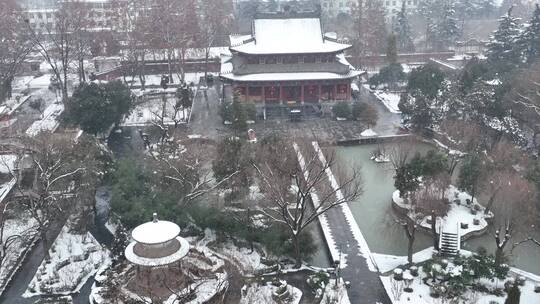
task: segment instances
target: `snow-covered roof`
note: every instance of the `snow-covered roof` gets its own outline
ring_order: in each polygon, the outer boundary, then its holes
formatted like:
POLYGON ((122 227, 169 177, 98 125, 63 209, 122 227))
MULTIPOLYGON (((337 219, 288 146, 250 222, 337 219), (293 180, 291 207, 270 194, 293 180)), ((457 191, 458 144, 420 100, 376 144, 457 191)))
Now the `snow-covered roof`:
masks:
POLYGON ((288 81, 311 80, 327 80, 348 79, 353 78, 360 75, 364 73, 363 71, 351 71, 347 74, 343 75, 334 73, 326 72, 312 72, 290 73, 263 73, 243 75, 235 75, 231 73, 227 74, 221 74, 220 76, 223 78, 236 81, 244 81, 248 82, 261 81, 288 81))
POLYGON ((176 262, 184 257, 188 254, 190 246, 188 242, 184 239, 180 237, 176 237, 177 241, 180 242, 180 246, 178 250, 172 254, 165 257, 157 258, 148 258, 142 257, 138 255, 134 252, 134 248, 137 243, 133 242, 128 245, 125 251, 125 255, 128 260, 133 263, 139 265, 152 267, 168 265, 172 263, 176 262))
POLYGON ((275 18, 270 19, 255 19, 253 23, 253 32, 251 36, 231 36, 231 50, 251 54, 290 54, 313 53, 329 53, 342 51, 352 46, 350 45, 337 42, 331 39, 325 39, 322 30, 321 22, 319 18, 275 18))
POLYGON ((160 244, 172 240, 178 236, 180 232, 179 226, 172 222, 166 221, 155 220, 155 221, 145 223, 136 227, 132 232, 132 238, 137 242, 145 244, 160 244))

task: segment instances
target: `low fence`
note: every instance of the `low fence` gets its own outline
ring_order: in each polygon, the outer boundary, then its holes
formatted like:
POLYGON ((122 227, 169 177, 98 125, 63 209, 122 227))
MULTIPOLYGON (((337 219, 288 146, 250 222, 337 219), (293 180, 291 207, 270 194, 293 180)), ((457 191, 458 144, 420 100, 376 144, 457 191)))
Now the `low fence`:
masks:
POLYGON ((403 138, 413 136, 412 134, 401 134, 381 136, 369 136, 350 139, 340 140, 336 141, 338 145, 347 146, 367 144, 372 144, 389 142, 399 138, 403 138))

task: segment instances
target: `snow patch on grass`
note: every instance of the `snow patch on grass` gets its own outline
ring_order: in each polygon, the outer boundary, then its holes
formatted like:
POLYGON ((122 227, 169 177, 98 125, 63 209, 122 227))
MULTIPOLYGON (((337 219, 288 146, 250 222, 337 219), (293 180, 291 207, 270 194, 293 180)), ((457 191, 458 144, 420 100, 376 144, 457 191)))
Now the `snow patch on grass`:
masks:
POLYGON ((66 295, 79 291, 86 281, 102 267, 108 267, 110 260, 110 255, 108 250, 104 249, 90 233, 81 235, 70 232, 68 227, 65 225, 49 250, 50 258, 50 263, 43 261, 22 297, 30 297, 44 294, 51 295, 66 295))

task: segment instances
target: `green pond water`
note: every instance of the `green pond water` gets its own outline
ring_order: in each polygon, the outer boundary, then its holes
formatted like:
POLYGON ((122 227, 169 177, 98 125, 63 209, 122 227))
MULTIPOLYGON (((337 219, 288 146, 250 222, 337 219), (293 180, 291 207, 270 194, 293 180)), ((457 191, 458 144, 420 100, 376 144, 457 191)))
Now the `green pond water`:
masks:
MULTIPOLYGON (((377 145, 360 145, 362 146, 339 147, 335 148, 337 158, 341 166, 351 169, 356 167, 361 173, 363 184, 363 195, 355 202, 348 203, 361 230, 372 252, 395 255, 407 255, 407 238, 402 227, 394 221, 395 216, 391 206, 391 194, 395 190, 393 178, 394 171, 390 163, 379 164, 370 160, 371 153, 377 149, 377 145)), ((516 248, 510 257, 509 264, 513 265, 527 271, 540 274, 540 247, 531 244, 516 248)), ((484 247, 490 252, 494 252, 495 243, 493 237, 487 233, 481 236, 473 238, 464 242, 462 248, 469 250, 476 250, 480 247, 484 247)), ((328 267, 328 254, 320 233, 314 233, 317 242, 321 248, 314 256, 313 263, 319 266, 328 267)), ((432 245, 432 239, 427 233, 421 232, 416 235, 415 246, 415 251, 419 251, 432 245)), ((418 143, 415 150, 423 154, 434 147, 424 143, 418 143)), ((516 242, 521 236, 515 236, 516 242)))

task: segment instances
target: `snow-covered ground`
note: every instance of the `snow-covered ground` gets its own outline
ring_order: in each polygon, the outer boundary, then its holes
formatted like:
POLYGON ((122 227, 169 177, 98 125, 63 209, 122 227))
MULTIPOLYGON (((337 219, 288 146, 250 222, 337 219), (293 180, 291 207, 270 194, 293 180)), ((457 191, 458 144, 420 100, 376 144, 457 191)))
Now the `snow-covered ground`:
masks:
POLYGON ((90 233, 82 235, 72 233, 67 226, 64 226, 49 251, 51 257, 50 263, 42 262, 23 296, 24 297, 30 297, 43 294, 52 295, 67 295, 79 291, 86 281, 101 268, 107 268, 110 264, 110 255, 108 251, 100 245, 90 233))
POLYGON ((14 92, 19 92, 24 90, 27 89, 29 84, 31 80, 35 78, 34 76, 15 76, 12 83, 12 88, 14 92))
MULTIPOLYGON (((242 299, 240 300, 240 304, 260 304, 258 303, 272 304, 283 303, 280 301, 276 301, 272 295, 279 289, 275 286, 269 282, 265 284, 254 283, 248 286, 244 286, 242 299)), ((302 291, 294 286, 288 285, 287 288, 289 295, 288 299, 286 303, 293 304, 298 304, 302 296, 302 291)))
POLYGON ((3 291, 11 276, 16 267, 18 267, 17 260, 23 255, 24 255, 31 246, 35 239, 37 234, 35 228, 36 222, 28 216, 24 214, 17 218, 15 218, 6 220, 4 228, 4 233, 2 238, 3 244, 8 238, 12 238, 15 236, 21 236, 16 238, 16 239, 8 249, 4 260, 0 268, 0 290, 3 291))
POLYGON ((383 104, 390 112, 395 113, 401 113, 398 106, 400 99, 400 94, 395 92, 391 92, 379 90, 374 90, 373 93, 376 98, 383 103, 383 104))
POLYGON ((17 94, 14 94, 12 98, 8 100, 7 100, 1 105, 0 106, 0 117, 4 115, 10 116, 24 103, 31 97, 29 96, 25 96, 17 94))
POLYGON ((330 304, 334 303, 345 304, 349 304, 351 303, 349 299, 347 291, 346 286, 340 277, 337 287, 335 280, 331 279, 325 288, 323 296, 320 304, 330 304))
MULTIPOLYGON (((196 85, 200 82, 200 78, 204 76, 204 72, 196 72, 192 73, 185 73, 185 77, 184 79, 185 83, 190 84, 192 83, 196 85)), ((145 86, 160 86, 162 74, 157 75, 145 75, 145 86)), ((173 74, 173 83, 168 84, 170 85, 180 84, 180 78, 178 74, 173 74)), ((139 78, 135 77, 133 84, 135 87, 139 87, 141 84, 139 78)), ((217 76, 217 73, 207 73, 212 75, 217 76)))
POLYGON ((267 267, 267 266, 261 263, 261 255, 255 250, 251 253, 249 248, 239 247, 230 241, 225 242, 213 247, 211 251, 208 246, 216 241, 216 236, 215 232, 209 229, 205 229, 205 237, 197 242, 190 241, 195 244, 194 248, 200 251, 208 254, 213 253, 222 258, 227 260, 236 266, 239 270, 241 272, 245 274, 252 274, 267 267))
POLYGON ((42 118, 36 121, 26 130, 26 134, 30 136, 35 136, 42 132, 54 132, 59 125, 59 121, 58 120, 59 116, 63 113, 64 109, 64 104, 60 103, 53 103, 46 108, 43 113, 42 118))
MULTIPOLYGON (((158 98, 148 100, 141 104, 137 105, 128 117, 124 121, 121 125, 124 126, 142 126, 151 124, 153 122, 159 121, 163 111, 163 103, 158 96, 158 98)), ((185 121, 189 114, 190 109, 188 107, 185 111, 179 110, 175 117, 174 108, 176 102, 176 98, 168 96, 166 103, 165 110, 164 124, 169 125, 174 125, 174 120, 181 121, 185 121)))
POLYGON ((6 198, 9 193, 13 188, 15 186, 16 180, 15 178, 14 178, 9 179, 8 177, 8 179, 4 181, 0 180, 0 202, 1 202, 6 198))
MULTIPOLYGON (((406 265, 408 263, 407 256, 401 256, 389 255, 385 254, 373 253, 373 258, 374 258, 381 273, 386 273, 402 265, 406 265)), ((435 251, 434 251, 433 247, 430 247, 413 254, 413 263, 418 264, 426 261, 430 259, 435 251)))
MULTIPOLYGON (((450 203, 450 208, 446 216, 442 217, 442 225, 443 231, 456 233, 459 228, 459 233, 462 237, 470 233, 479 232, 483 231, 488 226, 487 219, 493 217, 492 213, 485 214, 485 208, 479 205, 476 199, 468 205, 466 200, 470 200, 472 196, 467 193, 461 191, 451 184, 444 194, 450 203), (466 227, 460 225, 465 223, 466 227)), ((392 196, 393 202, 403 209, 410 209, 411 205, 406 203, 400 196, 399 190, 396 190, 392 196)), ((431 224, 427 222, 430 216, 426 216, 421 223, 421 226, 427 229, 431 229, 431 224)), ((440 218, 437 218, 437 223, 436 227, 438 233, 439 229, 440 218)), ((409 216, 413 216, 413 214, 409 214, 409 216)))
POLYGON ((379 135, 371 129, 367 129, 363 131, 360 135, 364 137, 371 137, 379 135))
MULTIPOLYGON (((418 267, 419 276, 413 276, 408 269, 403 272, 403 277, 413 280, 410 285, 412 292, 404 292, 405 285, 404 281, 398 281, 393 278, 393 274, 381 276, 381 280, 393 304, 434 304, 447 303, 448 299, 434 298, 429 295, 431 291, 430 286, 426 285, 423 280, 428 276, 421 265, 418 267)), ((513 279, 517 275, 525 279, 525 283, 520 289, 521 292, 520 303, 540 303, 540 293, 534 291, 536 286, 540 286, 540 282, 539 277, 524 271, 512 269, 505 280, 494 279, 493 281, 485 279, 479 280, 482 284, 490 289, 499 288, 503 288, 506 280, 513 279)), ((484 292, 467 289, 462 297, 466 300, 455 302, 461 304, 475 303, 478 304, 501 304, 505 303, 506 295, 498 296, 484 292)), ((384 265, 385 270, 389 271, 394 269, 398 266, 406 264, 407 257, 399 257, 380 255, 375 255, 379 266, 384 265)), ((433 248, 428 248, 414 255, 415 263, 426 261, 432 258, 430 254, 433 248)), ((459 275, 462 266, 453 267, 451 260, 447 267, 448 271, 459 275)))
POLYGON ((17 160, 18 156, 13 154, 0 154, 0 173, 3 174, 11 174, 12 171, 15 167, 17 160))
POLYGON ((11 176, 12 172, 16 165, 17 159, 17 155, 7 154, 2 154, 0 157, 0 204, 4 200, 14 186, 16 181, 16 179, 11 176))

